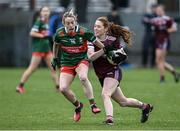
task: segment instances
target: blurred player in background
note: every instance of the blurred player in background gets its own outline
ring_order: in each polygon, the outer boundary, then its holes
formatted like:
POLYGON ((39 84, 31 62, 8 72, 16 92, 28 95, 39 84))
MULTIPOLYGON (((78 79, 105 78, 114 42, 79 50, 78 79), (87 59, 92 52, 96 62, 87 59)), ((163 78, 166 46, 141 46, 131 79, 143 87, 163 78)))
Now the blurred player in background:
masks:
POLYGON ((148 120, 149 113, 152 111, 153 107, 152 105, 144 103, 140 101, 133 98, 129 98, 125 97, 120 87, 120 82, 122 78, 122 73, 120 68, 117 63, 117 65, 110 64, 107 58, 109 50, 113 48, 118 49, 122 48, 122 47, 119 42, 121 37, 122 37, 125 42, 129 45, 131 44, 131 35, 132 33, 126 29, 125 29, 118 25, 109 22, 106 18, 107 17, 99 17, 96 21, 94 27, 94 32, 97 39, 104 43, 104 49, 101 49, 92 43, 87 44, 89 45, 88 53, 89 59, 93 61, 93 66, 96 74, 102 87, 102 96, 104 104, 106 115, 106 117, 105 124, 112 125, 113 123, 113 106, 111 100, 111 98, 121 106, 124 107, 133 107, 138 108, 142 110, 142 115, 141 120, 142 124, 148 120))
POLYGON ((98 113, 101 111, 96 105, 96 103, 94 99, 93 90, 92 86, 88 78, 87 73, 88 75, 89 64, 87 56, 87 41, 94 42, 101 48, 103 48, 103 44, 98 41, 92 32, 83 27, 79 26, 77 22, 77 16, 73 13, 72 9, 71 11, 65 12, 62 19, 62 24, 63 22, 64 27, 58 29, 54 37, 53 56, 54 57, 52 63, 53 68, 55 69, 58 64, 59 58, 60 60, 61 65, 60 72, 60 90, 67 100, 68 100, 75 106, 74 121, 79 121, 81 117, 81 111, 83 107, 83 104, 78 100, 77 99, 74 93, 70 88, 70 86, 72 83, 76 75, 77 74, 84 88, 84 92, 88 99, 93 113, 98 113), (59 49, 61 53, 58 56, 58 54, 59 49))
POLYGON ((176 71, 173 66, 166 62, 166 56, 168 49, 169 51, 170 45, 170 33, 177 31, 177 27, 175 21, 174 23, 173 19, 166 15, 164 10, 164 6, 160 5, 158 5, 156 9, 156 13, 157 17, 152 19, 150 22, 154 25, 155 29, 156 45, 156 59, 157 67, 160 73, 160 81, 161 83, 165 82, 165 70, 167 70, 171 72, 174 77, 175 82, 178 82, 179 80, 180 75, 176 71))
POLYGON ((26 71, 24 72, 22 76, 19 84, 16 88, 17 92, 22 93, 26 92, 25 91, 24 85, 25 83, 33 72, 36 70, 42 59, 44 59, 44 60, 51 71, 51 74, 54 82, 56 86, 56 88, 59 88, 58 79, 56 72, 55 72, 51 66, 52 53, 50 49, 48 37, 48 20, 50 12, 49 8, 45 6, 40 9, 39 16, 36 20, 31 30, 30 35, 33 39, 32 40, 32 56, 30 64, 26 71))

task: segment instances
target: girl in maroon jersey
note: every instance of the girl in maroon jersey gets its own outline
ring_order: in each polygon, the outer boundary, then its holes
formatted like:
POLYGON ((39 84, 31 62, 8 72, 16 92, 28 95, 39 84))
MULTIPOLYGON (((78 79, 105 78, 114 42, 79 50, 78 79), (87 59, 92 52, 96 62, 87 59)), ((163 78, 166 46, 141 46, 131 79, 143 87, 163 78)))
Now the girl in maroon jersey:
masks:
POLYGON ((177 31, 176 24, 173 20, 173 19, 168 16, 165 15, 164 7, 162 5, 158 5, 158 8, 157 6, 156 11, 157 17, 152 19, 151 22, 154 25, 156 34, 156 61, 157 67, 160 73, 160 82, 164 82, 165 80, 165 70, 166 70, 170 71, 173 75, 176 83, 177 81, 178 83, 180 75, 179 77, 179 75, 173 67, 168 63, 167 63, 165 59, 166 59, 167 50, 169 49, 170 45, 170 36, 169 38, 170 33, 177 31))
MULTIPOLYGON (((149 104, 146 104, 138 100, 133 98, 129 98, 125 97, 119 85, 122 77, 122 73, 120 67, 119 69, 119 65, 114 65, 110 64, 105 55, 107 51, 103 49, 101 49, 91 43, 89 43, 89 47, 88 52, 89 59, 93 61, 93 65, 95 70, 95 72, 98 77, 102 87, 102 97, 104 104, 106 114, 106 118, 105 123, 109 125, 113 125, 113 106, 111 100, 111 98, 121 106, 124 107, 133 107, 142 109, 142 114, 141 121, 142 123, 146 122, 148 118, 149 112, 151 112, 153 108, 153 106, 149 104)), ((96 21, 94 27, 94 32, 96 37, 103 43, 105 47, 112 45, 116 48, 123 48, 120 46, 119 39, 122 37, 125 42, 129 45, 130 45, 131 41, 131 32, 121 27, 121 26, 110 23, 108 21, 105 17, 99 17, 96 21)))

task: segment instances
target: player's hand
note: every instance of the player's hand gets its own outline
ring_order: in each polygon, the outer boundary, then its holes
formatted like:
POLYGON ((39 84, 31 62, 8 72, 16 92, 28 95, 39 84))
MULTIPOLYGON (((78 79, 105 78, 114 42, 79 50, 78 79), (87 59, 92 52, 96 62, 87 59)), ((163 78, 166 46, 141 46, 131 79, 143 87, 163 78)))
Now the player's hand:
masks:
POLYGON ((52 67, 55 71, 56 69, 56 67, 59 66, 59 62, 57 57, 56 57, 52 59, 51 64, 52 67))
POLYGON ((47 35, 44 35, 43 39, 50 39, 51 36, 47 35))
POLYGON ((113 45, 106 45, 103 49, 105 54, 108 54, 108 52, 116 49, 113 45))
POLYGON ((116 65, 123 62, 127 59, 127 55, 124 51, 122 47, 121 49, 110 51, 108 52, 107 57, 108 60, 111 64, 116 65))

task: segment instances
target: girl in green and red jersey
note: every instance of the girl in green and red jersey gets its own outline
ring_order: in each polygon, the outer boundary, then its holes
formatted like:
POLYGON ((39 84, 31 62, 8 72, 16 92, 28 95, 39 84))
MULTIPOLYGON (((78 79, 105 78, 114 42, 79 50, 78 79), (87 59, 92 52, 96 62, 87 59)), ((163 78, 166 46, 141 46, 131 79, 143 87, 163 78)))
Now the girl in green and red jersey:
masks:
POLYGON ((92 42, 98 46, 98 47, 103 48, 104 46, 101 42, 97 40, 93 33, 87 29, 77 24, 77 17, 73 12, 71 9, 71 11, 64 13, 62 20, 64 27, 58 29, 54 37, 53 55, 54 57, 52 63, 53 68, 55 69, 59 58, 60 60, 61 65, 60 72, 60 80, 59 82, 60 86, 60 90, 67 100, 68 100, 75 106, 74 121, 79 121, 81 117, 81 109, 83 108, 83 104, 77 100, 77 99, 74 93, 70 88, 70 86, 72 83, 74 79, 76 74, 77 74, 84 88, 84 92, 87 97, 89 100, 91 107, 93 113, 99 113, 101 110, 97 107, 94 99, 93 90, 92 86, 88 78, 87 73, 88 75, 89 64, 87 54, 87 41, 88 41, 92 42), (58 50, 62 53, 58 56, 58 50))
POLYGON ((24 86, 25 83, 33 72, 34 72, 40 63, 43 58, 44 60, 51 71, 51 74, 57 89, 59 86, 58 82, 58 78, 56 74, 56 73, 51 66, 52 53, 50 49, 48 37, 48 31, 49 29, 48 24, 48 20, 50 12, 49 8, 45 6, 40 9, 40 14, 38 18, 36 20, 31 30, 30 35, 32 38, 32 55, 31 62, 28 68, 23 74, 20 81, 19 85, 16 88, 17 92, 22 93, 26 92, 25 91, 24 86))

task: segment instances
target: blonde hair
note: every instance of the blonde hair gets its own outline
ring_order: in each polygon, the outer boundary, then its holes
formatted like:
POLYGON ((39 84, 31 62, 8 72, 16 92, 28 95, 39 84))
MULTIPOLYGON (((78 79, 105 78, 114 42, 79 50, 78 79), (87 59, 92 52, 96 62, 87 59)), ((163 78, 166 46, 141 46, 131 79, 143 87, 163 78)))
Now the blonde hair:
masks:
POLYGON ((77 20, 77 16, 73 11, 73 9, 71 9, 71 10, 64 13, 62 19, 62 23, 65 24, 65 19, 68 17, 73 17, 76 22, 77 20))

